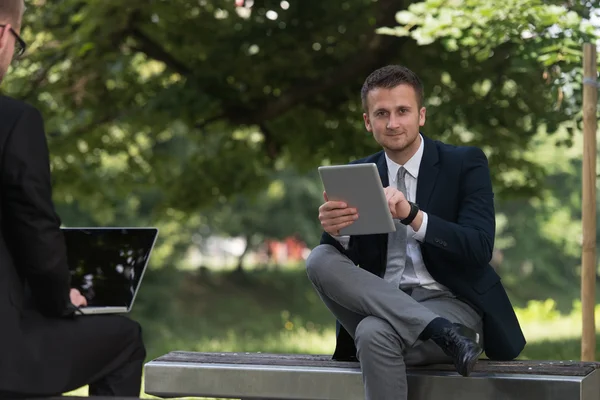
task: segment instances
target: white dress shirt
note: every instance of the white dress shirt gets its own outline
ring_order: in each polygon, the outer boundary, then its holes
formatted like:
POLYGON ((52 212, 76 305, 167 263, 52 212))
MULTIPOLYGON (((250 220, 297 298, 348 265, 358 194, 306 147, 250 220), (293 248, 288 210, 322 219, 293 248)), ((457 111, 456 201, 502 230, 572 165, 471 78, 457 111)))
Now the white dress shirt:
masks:
MULTIPOLYGON (((406 225, 407 233, 407 256, 411 258, 417 281, 403 276, 400 285, 417 286, 432 290, 449 290, 435 281, 426 268, 424 264, 419 244, 424 240, 427 231, 428 215, 423 210, 423 220, 419 230, 415 232, 410 225, 406 225)), ((421 135, 421 143, 419 148, 415 154, 403 166, 407 172, 405 175, 405 183, 408 201, 416 202, 416 195, 419 170, 424 150, 424 141, 421 135)), ((388 178, 391 186, 397 187, 396 179, 398 170, 401 166, 393 161, 385 154, 388 171, 388 178)), ((334 236, 346 249, 349 241, 349 236, 334 236)))

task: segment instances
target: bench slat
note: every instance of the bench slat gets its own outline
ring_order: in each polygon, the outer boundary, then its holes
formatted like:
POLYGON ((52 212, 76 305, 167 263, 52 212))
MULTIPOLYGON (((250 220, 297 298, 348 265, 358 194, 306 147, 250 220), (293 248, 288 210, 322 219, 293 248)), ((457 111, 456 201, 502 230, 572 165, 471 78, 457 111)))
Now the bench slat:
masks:
MULTIPOLYGON (((263 365, 276 366, 342 368, 354 369, 359 368, 358 362, 347 362, 333 361, 329 355, 285 354, 230 352, 216 353, 202 353, 175 351, 154 360, 162 362, 173 362, 207 364, 263 365)), ((500 362, 485 360, 480 360, 473 371, 478 373, 501 374, 547 375, 568 376, 586 376, 600 368, 600 363, 571 361, 535 361, 521 360, 506 362, 500 362)), ((454 367, 450 365, 427 365, 429 366, 412 367, 408 370, 419 371, 432 371, 455 372, 454 367)))

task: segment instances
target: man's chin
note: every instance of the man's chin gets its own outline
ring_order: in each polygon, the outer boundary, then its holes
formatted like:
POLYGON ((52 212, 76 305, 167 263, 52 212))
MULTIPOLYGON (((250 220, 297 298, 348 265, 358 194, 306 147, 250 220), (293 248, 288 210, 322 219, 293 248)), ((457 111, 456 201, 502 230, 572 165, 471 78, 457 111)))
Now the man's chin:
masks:
POLYGON ((415 142, 408 142, 404 140, 400 141, 399 141, 384 143, 383 147, 389 151, 396 153, 402 153, 408 151, 413 148, 413 143, 415 142))
POLYGON ((409 147, 409 143, 406 142, 406 140, 389 140, 386 144, 385 142, 385 147, 392 151, 397 152, 401 152, 405 150, 409 147))
POLYGON ((389 151, 393 152, 394 153, 402 153, 408 149, 408 146, 386 146, 385 148, 389 151))

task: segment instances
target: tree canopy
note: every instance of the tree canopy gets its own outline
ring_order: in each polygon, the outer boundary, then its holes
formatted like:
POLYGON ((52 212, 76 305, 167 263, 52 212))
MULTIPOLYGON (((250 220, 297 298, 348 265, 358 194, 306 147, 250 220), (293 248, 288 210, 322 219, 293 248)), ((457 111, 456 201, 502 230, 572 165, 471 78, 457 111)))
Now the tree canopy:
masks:
POLYGON ((36 105, 45 116, 50 140, 57 201, 67 203, 79 202, 84 209, 115 217, 114 206, 129 195, 131 208, 163 213, 169 210, 189 212, 241 194, 266 188, 273 172, 290 166, 304 173, 323 163, 343 163, 379 150, 363 126, 359 92, 366 75, 384 64, 401 63, 416 71, 425 83, 429 121, 422 132, 435 139, 484 147, 489 156, 496 192, 500 195, 534 194, 544 175, 524 151, 540 125, 552 132, 578 115, 580 106, 581 44, 595 36, 587 20, 592 4, 573 1, 510 0, 429 0, 422 2, 387 0, 349 0, 335 2, 300 0, 274 1, 264 0, 246 1, 245 7, 235 7, 234 0, 65 0, 58 2, 31 0, 25 17, 24 36, 31 44, 29 55, 13 70, 2 90, 36 105))

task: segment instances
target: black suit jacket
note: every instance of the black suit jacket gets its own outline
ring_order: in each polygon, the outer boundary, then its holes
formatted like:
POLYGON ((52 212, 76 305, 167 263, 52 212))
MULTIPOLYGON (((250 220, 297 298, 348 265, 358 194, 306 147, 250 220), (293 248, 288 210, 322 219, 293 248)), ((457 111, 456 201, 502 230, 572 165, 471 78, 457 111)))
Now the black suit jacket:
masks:
MULTIPOLYGON (((426 268, 435 280, 448 288, 457 296, 478 309, 483 315, 485 353, 491 360, 510 360, 518 356, 524 347, 526 342, 511 304, 501 283, 501 279, 490 265, 495 237, 495 221, 494 198, 487 158, 479 148, 452 146, 424 137, 424 151, 418 177, 416 202, 422 210, 428 214, 428 224, 425 238, 420 246, 426 268)), ((334 245, 360 267, 380 277, 384 277, 387 261, 387 234, 351 236, 347 251, 330 235, 324 232, 320 243, 334 245)), ((355 356, 356 350, 352 339, 338 322, 337 344, 334 354, 334 359, 349 359, 355 356)), ((384 187, 389 186, 387 165, 383 151, 353 163, 376 163, 384 187)))
POLYGON ((42 118, 38 111, 28 105, 0 95, 0 316, 2 320, 0 330, 0 381, 16 385, 27 377, 17 375, 16 371, 24 371, 17 367, 28 359, 28 369, 35 368, 29 356, 23 353, 30 351, 36 352, 32 343, 26 343, 22 326, 23 314, 29 301, 41 313, 50 317, 59 317, 72 314, 73 307, 69 300, 70 280, 64 239, 60 230, 60 221, 53 208, 48 150, 42 118))

